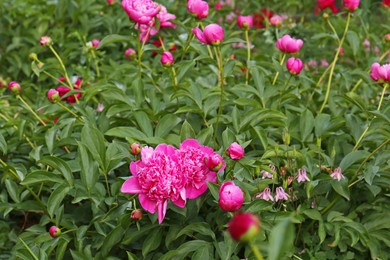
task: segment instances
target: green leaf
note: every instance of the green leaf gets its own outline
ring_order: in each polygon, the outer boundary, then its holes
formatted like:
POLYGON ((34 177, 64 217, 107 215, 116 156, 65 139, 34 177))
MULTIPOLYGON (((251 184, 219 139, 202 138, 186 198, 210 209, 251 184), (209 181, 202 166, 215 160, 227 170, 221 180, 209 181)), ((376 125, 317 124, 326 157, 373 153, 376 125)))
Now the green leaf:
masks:
POLYGON ((349 201, 350 199, 350 192, 348 186, 348 181, 345 179, 343 179, 339 181, 335 180, 333 180, 332 179, 331 184, 333 188, 338 194, 342 196, 349 201))
POLYGON ((108 130, 105 134, 105 135, 117 137, 122 138, 132 138, 136 140, 139 140, 147 138, 147 137, 144 133, 133 127, 116 127, 108 130))
POLYGON ((360 150, 358 151, 353 151, 348 154, 344 157, 340 163, 340 167, 342 170, 343 171, 347 170, 348 168, 356 162, 364 159, 371 154, 367 151, 360 150))
POLYGON ((102 169, 105 170, 106 168, 106 150, 104 137, 102 133, 96 128, 92 126, 90 126, 86 124, 83 128, 81 132, 81 141, 90 152, 95 160, 97 160, 102 169))
POLYGON ((82 182, 85 186, 89 193, 96 183, 99 177, 98 166, 96 161, 94 161, 87 148, 84 144, 80 143, 78 143, 78 152, 80 159, 80 176, 82 182))
POLYGON ((318 210, 314 209, 307 209, 303 211, 303 215, 304 214, 310 218, 311 219, 321 221, 323 220, 321 214, 318 210))
POLYGON ((354 57, 357 53, 359 49, 360 45, 360 40, 358 34, 356 32, 349 30, 351 31, 348 31, 346 36, 349 43, 352 49, 352 50, 354 57))
POLYGON ((5 182, 6 187, 8 194, 12 199, 15 203, 20 203, 20 193, 18 188, 18 184, 13 181, 6 179, 5 182))
POLYGON ((192 240, 194 241, 189 241, 183 244, 178 248, 176 250, 170 251, 161 257, 160 260, 168 260, 176 258, 177 259, 183 259, 191 252, 193 252, 209 244, 209 242, 201 240, 192 240))
POLYGON ((40 183, 38 184, 44 183, 46 183, 45 184, 54 182, 55 183, 62 183, 66 182, 62 178, 55 174, 47 171, 43 171, 39 170, 40 171, 36 171, 32 172, 25 177, 21 183, 23 185, 28 185, 35 184, 40 183))
POLYGON ((55 140, 57 129, 55 128, 51 128, 46 132, 45 137, 46 144, 49 152, 51 155, 53 152, 53 151, 55 140))
POLYGON ((138 111, 133 114, 137 123, 137 124, 144 134, 148 137, 152 137, 153 135, 153 128, 150 120, 148 115, 143 111, 138 111))
POLYGON ((316 137, 320 137, 325 133, 326 133, 330 125, 330 119, 331 119, 330 115, 326 114, 318 114, 314 122, 315 133, 316 137))
POLYGON ((283 258, 286 254, 286 253, 290 251, 293 246, 295 235, 293 225, 288 217, 277 224, 271 231, 269 241, 269 251, 268 249, 269 256, 268 260, 278 260, 283 258))
POLYGON ((3 154, 7 154, 7 143, 4 138, 2 134, 0 132, 0 149, 2 150, 3 154))
POLYGON ((159 230, 155 230, 155 231, 150 233, 143 242, 142 250, 142 254, 145 258, 148 254, 148 253, 158 248, 160 245, 162 238, 162 232, 159 230))
POLYGON ((210 246, 205 246, 201 247, 195 251, 191 259, 192 260, 201 260, 210 259, 210 246))
POLYGON ((208 187, 212 196, 213 196, 214 200, 218 201, 219 199, 219 185, 216 184, 211 182, 207 182, 208 187))
POLYGON ((98 49, 100 49, 108 45, 109 44, 116 42, 121 42, 128 41, 131 39, 127 36, 124 36, 116 34, 112 34, 103 38, 100 42, 97 48, 98 49))
POLYGON ((185 234, 189 235, 187 234, 194 232, 209 236, 215 240, 216 240, 215 234, 214 233, 211 229, 210 225, 208 223, 204 222, 196 222, 190 224, 184 228, 177 234, 176 238, 177 238, 185 234))
POLYGON ((62 186, 58 186, 51 194, 48 200, 47 205, 47 210, 51 218, 53 218, 53 215, 54 213, 58 208, 70 189, 70 188, 65 185, 60 185, 62 186))
POLYGON ((71 169, 68 163, 65 161, 63 159, 51 156, 48 156, 43 158, 38 162, 47 165, 57 170, 62 174, 69 184, 69 185, 73 186, 73 183, 74 181, 71 169))
POLYGON ((303 141, 307 141, 307 139, 310 135, 314 127, 314 117, 311 111, 307 109, 301 114, 300 121, 300 132, 302 140, 303 141))
POLYGON ((195 138, 195 132, 192 127, 191 124, 190 125, 186 119, 182 125, 181 129, 180 134, 181 141, 183 141, 189 138, 195 138))
POLYGON ((107 257, 113 247, 121 241, 124 234, 125 234, 125 230, 123 229, 121 225, 120 225, 116 227, 105 237, 101 251, 100 251, 103 257, 107 257))
POLYGON ((155 136, 163 138, 166 137, 175 126, 181 122, 181 119, 175 115, 171 114, 165 114, 167 115, 163 116, 157 125, 155 131, 155 136))
POLYGON ((60 239, 58 243, 55 252, 56 250, 56 260, 60 260, 64 259, 64 256, 65 252, 67 249, 69 241, 65 239, 60 239))

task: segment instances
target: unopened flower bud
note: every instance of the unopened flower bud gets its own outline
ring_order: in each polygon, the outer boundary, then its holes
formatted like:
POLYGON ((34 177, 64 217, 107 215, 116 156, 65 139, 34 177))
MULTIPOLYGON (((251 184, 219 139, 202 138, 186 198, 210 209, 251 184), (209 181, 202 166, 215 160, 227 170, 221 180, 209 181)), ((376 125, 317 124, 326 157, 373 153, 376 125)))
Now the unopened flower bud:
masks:
POLYGON ((141 148, 140 144, 136 143, 134 143, 129 147, 131 148, 131 152, 133 155, 137 155, 140 154, 141 148))
POLYGON ((390 42, 390 33, 389 33, 385 35, 385 41, 390 42))
POLYGON ((222 210, 229 212, 233 212, 239 210, 244 202, 244 194, 240 187, 235 185, 233 182, 226 182, 221 185, 219 192, 219 199, 218 203, 222 210))
POLYGON ((322 16, 324 20, 328 20, 329 18, 329 14, 327 13, 323 13, 323 16, 322 16))
POLYGON ((136 209, 132 211, 131 215, 131 219, 133 219, 138 221, 142 219, 143 214, 141 210, 140 209, 136 209))
POLYGON ((233 142, 226 151, 229 157, 234 160, 238 160, 244 157, 244 150, 241 145, 240 146, 237 142, 233 142))
POLYGON ((52 226, 51 228, 50 226, 49 233, 52 238, 56 238, 60 236, 62 232, 61 231, 57 226, 52 226))
POLYGON ((254 239, 259 232, 260 230, 260 222, 259 218, 255 215, 251 213, 247 212, 242 213, 240 212, 235 215, 231 220, 228 225, 228 231, 234 240, 245 242, 248 242, 254 239))
POLYGON ((12 93, 17 95, 18 94, 20 93, 21 88, 19 83, 15 81, 11 81, 13 82, 10 82, 8 86, 8 90, 12 93))
POLYGON ((219 154, 215 153, 214 154, 205 159, 205 163, 209 170, 214 171, 216 172, 220 170, 223 165, 223 158, 219 154))
POLYGON ((132 48, 128 48, 125 52, 125 57, 129 60, 133 59, 136 55, 136 51, 132 48))
POLYGON ((58 91, 55 89, 50 89, 47 94, 48 100, 51 102, 58 102, 60 100, 60 96, 58 91))
POLYGON ((52 44, 52 40, 49 36, 45 35, 46 36, 42 36, 40 39, 40 41, 39 41, 42 46, 48 46, 52 44))
POLYGON ((95 40, 92 40, 91 44, 92 42, 92 48, 96 48, 95 49, 99 46, 100 42, 101 41, 97 39, 93 39, 95 40))
POLYGON ((170 67, 174 62, 174 58, 171 52, 164 51, 162 54, 161 61, 162 65, 168 67, 170 67))
POLYGON ((30 53, 29 55, 29 59, 34 60, 32 61, 37 60, 38 60, 38 57, 36 53, 30 53))

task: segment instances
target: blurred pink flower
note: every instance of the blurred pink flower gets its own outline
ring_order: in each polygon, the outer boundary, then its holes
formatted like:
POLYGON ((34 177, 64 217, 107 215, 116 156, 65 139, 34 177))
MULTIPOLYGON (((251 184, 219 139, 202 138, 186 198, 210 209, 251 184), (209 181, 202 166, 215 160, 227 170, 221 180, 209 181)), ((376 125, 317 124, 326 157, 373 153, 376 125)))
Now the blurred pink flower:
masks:
POLYGON ((321 59, 320 65, 323 67, 328 67, 329 65, 328 61, 325 59, 321 59))
POLYGON ((163 66, 167 66, 167 67, 171 66, 174 62, 174 58, 171 52, 165 51, 162 54, 161 59, 162 60, 160 60, 163 66))
POLYGON ((302 61, 298 58, 297 58, 292 57, 288 59, 286 63, 286 67, 290 73, 290 74, 294 75, 298 75, 301 71, 303 67, 303 65, 302 61))
POLYGON ((307 176, 307 173, 305 168, 300 168, 302 169, 298 169, 298 174, 297 179, 298 183, 307 181, 311 181, 310 180, 307 176))
POLYGON ((368 47, 370 47, 370 41, 367 39, 365 39, 363 43, 363 46, 368 47))
POLYGON ((276 41, 276 47, 281 51, 287 53, 295 53, 299 52, 299 51, 303 45, 303 41, 300 39, 296 39, 287 34, 288 35, 285 35, 281 38, 276 41))
POLYGON ((197 17, 199 20, 203 19, 207 17, 209 12, 209 6, 207 2, 206 1, 198 0, 188 0, 187 3, 187 9, 189 13, 193 16, 197 17))
POLYGON ((130 166, 130 170, 133 176, 127 179, 123 184, 121 190, 122 193, 135 194, 139 194, 139 200, 142 207, 147 211, 153 214, 157 211, 158 213, 158 221, 160 225, 165 217, 169 199, 177 206, 183 208, 186 203, 186 194, 185 187, 186 179, 183 175, 179 174, 179 167, 177 155, 177 149, 171 146, 164 144, 160 144, 154 149, 146 146, 141 149, 141 159, 135 162, 131 162, 130 166))
POLYGON ((339 180, 346 178, 342 175, 342 171, 340 167, 337 167, 330 176, 331 177, 336 180, 341 181, 339 180))
POLYGON ((385 7, 390 7, 390 0, 383 0, 382 2, 382 6, 385 7))
POLYGON ((318 62, 315 60, 309 60, 307 63, 308 66, 311 67, 317 67, 318 66, 318 62))
POLYGON ((157 15, 160 10, 160 5, 156 3, 151 0, 122 0, 122 6, 124 10, 125 10, 131 20, 132 19, 135 23, 144 24, 149 24, 156 15, 157 15))
POLYGON ((91 43, 93 48, 97 48, 99 46, 100 42, 100 40, 96 39, 94 39, 94 41, 93 39, 91 43))
POLYGON ((21 89, 21 87, 19 83, 15 81, 13 81, 9 83, 8 86, 8 90, 12 93, 16 95, 18 95, 20 93, 21 89))
POLYGON ((161 7, 160 11, 156 16, 160 21, 160 27, 165 28, 176 28, 176 25, 169 21, 176 19, 176 16, 173 14, 168 13, 168 12, 165 6, 161 5, 161 7))
POLYGON ((226 18, 226 22, 230 22, 229 23, 234 21, 236 16, 237 15, 233 12, 230 12, 230 13, 226 15, 225 20, 226 18))
POLYGON ((280 27, 284 19, 282 16, 277 15, 273 15, 270 19, 270 23, 271 25, 276 27, 280 27))
POLYGON ((234 216, 228 224, 228 231, 231 236, 234 240, 240 241, 247 242, 255 238, 260 230, 260 222, 258 217, 252 213, 248 212, 240 212, 234 215, 234 216))
POLYGON ((245 16, 239 15, 237 18, 237 25, 242 29, 246 30, 250 29, 253 25, 253 16, 249 15, 250 16, 245 16))
POLYGON ((245 154, 243 147, 236 142, 234 142, 228 147, 227 152, 230 158, 234 160, 239 160, 244 157, 244 152, 245 154))
POLYGON ((43 35, 40 39, 40 41, 39 41, 42 46, 47 46, 52 44, 52 40, 49 36, 45 35, 44 37, 43 35))
POLYGON ((360 0, 344 0, 344 7, 349 11, 355 11, 358 7, 360 3, 360 0))
POLYGON ((100 113, 101 112, 104 110, 104 105, 101 103, 99 103, 97 107, 96 111, 100 113))
POLYGON ((317 0, 317 3, 315 9, 315 13, 317 14, 319 13, 318 9, 322 10, 321 11, 327 8, 330 8, 333 13, 337 13, 338 11, 338 10, 335 4, 335 0, 317 0))
POLYGON ((272 197, 270 188, 268 188, 268 187, 264 189, 262 193, 257 194, 255 198, 263 199, 264 200, 269 201, 271 201, 269 200, 274 201, 274 198, 272 197))
MULTIPOLYGON (((262 174, 262 179, 267 178, 273 179, 273 174, 268 172, 268 171, 263 170, 262 169, 260 173, 262 174)), ((275 172, 276 171, 276 167, 272 164, 269 164, 269 168, 273 171, 275 172)))
POLYGON ((241 188, 237 186, 232 182, 226 182, 221 185, 219 192, 219 199, 218 203, 222 210, 230 212, 232 212, 236 211, 240 209, 244 201, 244 194, 241 189, 241 188))
POLYGON ((379 63, 373 63, 371 67, 370 77, 375 81, 379 81, 390 82, 390 64, 385 64, 381 66, 379 63))
POLYGON ((129 60, 133 59, 136 55, 136 51, 132 48, 127 48, 129 49, 126 49, 125 53, 125 57, 129 60))
POLYGON ((56 102, 60 100, 59 92, 58 91, 54 89, 50 89, 47 94, 48 100, 51 102, 56 102))
POLYGON ((107 5, 115 5, 116 4, 116 0, 108 0, 106 1, 107 5))
POLYGON ((222 27, 216 24, 209 24, 211 25, 207 25, 204 29, 203 32, 198 28, 196 28, 192 29, 192 31, 200 42, 210 45, 218 45, 223 41, 224 37, 224 31, 222 27))
POLYGON ((275 201, 284 200, 288 200, 289 196, 284 190, 282 187, 277 187, 276 190, 275 201))

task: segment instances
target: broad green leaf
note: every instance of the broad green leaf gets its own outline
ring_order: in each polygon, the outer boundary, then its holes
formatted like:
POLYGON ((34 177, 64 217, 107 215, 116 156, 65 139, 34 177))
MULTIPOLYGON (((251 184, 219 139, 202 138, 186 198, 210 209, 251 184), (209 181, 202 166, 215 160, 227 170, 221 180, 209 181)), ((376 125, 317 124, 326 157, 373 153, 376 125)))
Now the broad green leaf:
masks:
POLYGON ((8 192, 9 195, 15 203, 19 203, 20 201, 20 193, 18 188, 18 184, 12 180, 6 179, 5 182, 6 188, 8 192))
POLYGON ((311 219, 321 221, 323 220, 321 214, 318 210, 314 209, 307 209, 303 211, 303 215, 304 214, 310 218, 311 219))
POLYGON ((79 143, 78 147, 78 151, 80 160, 80 175, 82 183, 84 184, 89 193, 96 183, 99 177, 98 167, 97 162, 93 160, 92 156, 84 144, 80 143, 79 143))
POLYGON ((147 138, 147 137, 144 133, 133 127, 116 127, 108 130, 104 135, 117 137, 124 138, 132 138, 136 140, 139 140, 147 138))
POLYGON ((47 165, 57 170, 62 174, 69 184, 70 185, 72 186, 74 181, 71 169, 68 163, 65 161, 63 159, 51 156, 48 156, 43 158, 38 162, 47 165))
POLYGON ((160 260, 168 260, 172 259, 176 257, 179 257, 179 259, 183 259, 191 252, 193 252, 197 250, 202 247, 206 246, 210 243, 209 242, 201 240, 191 240, 193 241, 189 241, 181 245, 176 250, 172 251, 170 251, 166 254, 161 257, 160 260))
POLYGON ((314 125, 314 117, 311 111, 307 109, 301 114, 300 121, 300 126, 301 140, 306 142, 313 129, 314 125))
POLYGON ((175 115, 171 114, 166 114, 166 115, 162 117, 156 127, 155 132, 155 136, 163 138, 167 136, 174 127, 181 122, 181 119, 175 115))
POLYGON ((351 30, 349 30, 346 36, 349 43, 352 49, 352 50, 354 57, 357 53, 359 49, 360 45, 360 39, 357 33, 351 30))
POLYGON ((46 132, 45 137, 46 144, 49 152, 51 155, 53 152, 53 151, 57 129, 55 128, 51 128, 46 132))
POLYGON ((47 171, 43 171, 39 170, 40 171, 36 171, 32 172, 25 177, 21 183, 23 185, 39 184, 44 183, 46 184, 54 182, 55 183, 63 183, 66 181, 54 173, 52 173, 47 171))
POLYGON ((112 34, 103 38, 100 42, 97 48, 98 49, 100 49, 108 45, 109 44, 116 42, 120 42, 129 41, 130 39, 130 37, 129 36, 125 36, 116 34, 112 34))
POLYGON ((137 123, 139 127, 142 131, 147 137, 152 137, 153 135, 153 128, 150 120, 147 114, 143 111, 138 111, 133 114, 137 123))
POLYGON ((103 244, 103 245, 100 251, 102 256, 105 257, 107 257, 114 246, 120 242, 125 232, 125 231, 120 225, 111 230, 111 231, 105 238, 103 244))
POLYGON ((177 234, 176 238, 177 238, 185 234, 193 233, 194 232, 209 236, 215 240, 216 238, 214 233, 211 229, 210 225, 208 223, 204 222, 196 222, 190 224, 184 228, 177 234))
POLYGON ((210 259, 210 246, 209 245, 201 247, 195 251, 191 259, 192 260, 201 260, 210 259))
POLYGON ((214 200, 218 201, 219 199, 219 186, 216 184, 211 182, 207 182, 208 187, 214 199, 214 200))
POLYGON ((151 232, 142 243, 142 255, 145 257, 152 251, 156 249, 160 246, 162 238, 162 232, 158 230, 154 230, 154 232, 151 232))
POLYGON ((47 205, 47 210, 51 218, 53 218, 53 215, 54 213, 58 208, 70 189, 70 188, 65 185, 60 185, 62 186, 58 186, 51 194, 48 200, 47 205))
POLYGON ((281 259, 292 249, 295 237, 294 227, 288 217, 277 224, 271 231, 269 241, 268 260, 277 260, 281 259))
POLYGON ((367 151, 360 150, 358 151, 353 151, 348 154, 344 157, 340 163, 340 167, 342 170, 343 171, 347 170, 349 167, 358 161, 362 160, 369 156, 370 153, 367 151))
POLYGON ((331 119, 330 115, 326 114, 318 114, 314 121, 315 133, 316 137, 321 137, 328 129, 330 125, 330 119, 331 119))
POLYGON ((192 127, 191 124, 190 125, 186 119, 182 125, 181 129, 180 134, 181 141, 183 141, 189 138, 195 138, 195 132, 192 127))
POLYGON ((339 181, 335 180, 333 180, 332 179, 331 184, 333 188, 338 194, 342 196, 349 201, 350 199, 350 192, 348 186, 348 181, 344 179, 343 179, 339 181))
POLYGON ((7 143, 4 138, 2 134, 0 132, 0 149, 2 150, 3 154, 7 154, 7 143))
POLYGON ((96 128, 92 126, 90 126, 86 124, 83 128, 81 132, 81 141, 90 152, 94 158, 94 159, 98 161, 100 166, 104 171, 106 168, 106 157, 105 159, 106 151, 105 142, 103 134, 96 128))

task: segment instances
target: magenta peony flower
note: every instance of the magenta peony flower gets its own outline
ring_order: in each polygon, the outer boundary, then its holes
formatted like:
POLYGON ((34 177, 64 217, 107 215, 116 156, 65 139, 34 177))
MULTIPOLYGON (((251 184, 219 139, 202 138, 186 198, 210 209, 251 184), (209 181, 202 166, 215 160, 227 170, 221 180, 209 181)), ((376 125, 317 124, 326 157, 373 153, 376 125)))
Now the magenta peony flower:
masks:
POLYGON ((243 158, 244 154, 244 150, 241 145, 240 145, 236 142, 234 142, 228 147, 227 152, 230 158, 234 160, 238 160, 242 158, 243 158))
POLYGON ((143 24, 149 24, 155 16, 159 13, 160 9, 160 5, 156 3, 151 0, 122 0, 122 6, 123 8, 126 12, 131 20, 132 20, 136 23, 143 24))
POLYGON ((286 63, 286 67, 290 73, 290 74, 294 75, 298 75, 301 71, 303 67, 303 65, 302 61, 298 58, 297 58, 292 57, 288 59, 286 63))
POLYGON ((335 180, 341 181, 339 180, 346 178, 342 175, 342 171, 340 167, 337 167, 330 176, 331 177, 335 180))
POLYGON ((209 170, 216 172, 220 170, 222 167, 225 168, 225 163, 221 155, 217 154, 218 153, 213 153, 212 155, 205 159, 206 166, 207 166, 209 170))
MULTIPOLYGON (((205 163, 210 157, 214 155, 214 151, 209 147, 200 145, 197 140, 193 139, 187 139, 180 144, 180 148, 177 152, 178 161, 180 166, 180 170, 181 174, 183 174, 186 181, 185 187, 186 191, 186 197, 190 199, 194 199, 202 195, 206 191, 208 187, 206 182, 211 182, 216 183, 217 179, 216 176, 216 172, 210 170, 206 163, 205 163)), ((223 162, 223 166, 219 170, 219 172, 224 170, 225 166, 223 162)))
MULTIPOLYGON (((330 8, 333 14, 338 12, 337 6, 336 8, 335 0, 317 0, 317 5, 315 6, 321 10, 325 10, 323 9, 330 8)), ((316 13, 318 13, 317 11, 316 13)))
POLYGON ((344 0, 344 7, 349 11, 355 11, 358 7, 360 3, 360 0, 344 0))
POLYGON ((15 81, 13 81, 9 83, 8 86, 8 90, 12 93, 16 95, 18 95, 20 93, 21 89, 21 87, 19 83, 15 81))
POLYGON ((167 66, 167 67, 171 66, 174 62, 174 58, 171 52, 165 51, 162 54, 161 59, 162 60, 160 60, 163 66, 167 66))
POLYGON ((224 31, 222 27, 216 24, 210 24, 205 27, 203 32, 198 28, 196 28, 192 29, 192 31, 200 42, 210 45, 218 45, 223 41, 224 37, 224 31))
POLYGON ((277 15, 273 15, 270 19, 270 23, 271 25, 276 27, 280 27, 284 19, 282 16, 277 15))
POLYGON ((165 6, 161 5, 161 7, 160 11, 156 16, 158 20, 159 18, 160 23, 160 27, 163 28, 176 28, 176 25, 169 21, 176 19, 176 16, 173 14, 168 13, 168 12, 165 6))
POLYGON ((262 192, 255 196, 255 198, 264 199, 262 200, 271 201, 269 200, 274 201, 274 199, 271 194, 271 189, 269 188, 265 188, 262 192))
POLYGON ((228 225, 228 231, 233 239, 239 241, 247 242, 255 238, 255 236, 259 233, 260 229, 260 221, 258 217, 252 213, 246 212, 243 213, 239 212, 232 218, 228 225))
POLYGON ((207 2, 206 1, 198 0, 188 0, 187 3, 187 9, 189 13, 193 16, 198 18, 199 20, 203 19, 207 17, 209 12, 209 6, 207 2))
POLYGON ((301 39, 297 39, 293 38, 289 35, 284 35, 284 36, 276 41, 276 47, 281 51, 287 53, 295 53, 299 52, 299 51, 303 45, 303 41, 301 39))
POLYGON ((284 190, 282 187, 277 187, 276 190, 275 200, 276 202, 280 200, 288 200, 289 196, 284 190))
POLYGON ((390 0, 383 0, 382 2, 382 6, 385 7, 389 7, 390 9, 390 0))
POLYGON ((133 59, 136 55, 136 51, 132 48, 127 48, 129 49, 126 49, 125 53, 125 57, 129 60, 133 59))
POLYGON ((370 77, 375 81, 379 81, 382 82, 382 81, 386 82, 390 82, 390 64, 385 64, 381 66, 379 63, 373 63, 371 67, 370 77))
POLYGON ((250 16, 242 16, 240 14, 237 18, 237 25, 242 29, 246 30, 250 29, 253 25, 253 16, 249 15, 250 16))
POLYGON ((300 168, 302 169, 298 169, 298 174, 297 179, 298 183, 307 181, 311 181, 310 180, 307 176, 307 173, 305 168, 300 168))
POLYGON ((48 100, 51 102, 56 102, 60 100, 60 96, 58 91, 54 89, 50 89, 47 94, 48 100))
POLYGON ((96 48, 95 49, 99 46, 100 42, 100 40, 96 39, 95 39, 91 41, 92 45, 92 48, 96 48))
POLYGON ((56 238, 60 236, 62 232, 61 231, 57 226, 51 226, 49 230, 49 233, 52 238, 56 238))
POLYGON ((45 35, 44 37, 43 35, 40 39, 40 41, 39 41, 42 46, 47 46, 52 44, 52 40, 49 36, 45 35))
POLYGON ((222 210, 230 212, 236 211, 240 209, 244 201, 244 194, 241 189, 232 182, 226 182, 221 185, 219 192, 219 199, 218 203, 222 210))
POLYGON ((141 159, 135 162, 131 162, 130 166, 130 170, 133 176, 127 179, 122 185, 121 192, 131 194, 139 194, 139 200, 142 207, 147 211, 153 214, 157 211, 158 213, 158 221, 160 225, 165 217, 169 198, 176 206, 183 208, 186 203, 186 194, 185 185, 187 180, 184 175, 177 173, 180 173, 179 163, 177 155, 177 149, 171 146, 164 144, 160 144, 154 149, 146 146, 141 149, 141 159))

